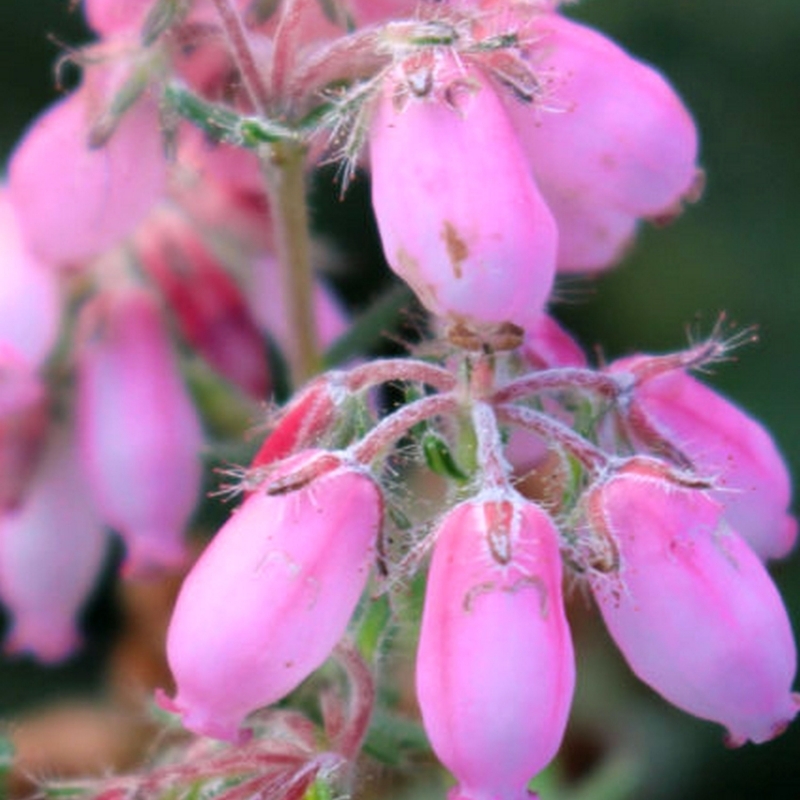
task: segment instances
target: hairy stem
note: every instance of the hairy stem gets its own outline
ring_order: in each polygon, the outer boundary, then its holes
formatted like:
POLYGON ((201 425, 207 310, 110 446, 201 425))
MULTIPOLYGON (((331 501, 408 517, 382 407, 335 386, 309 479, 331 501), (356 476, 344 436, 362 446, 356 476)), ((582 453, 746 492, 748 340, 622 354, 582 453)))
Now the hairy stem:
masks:
POLYGON ((270 197, 281 280, 287 304, 286 310, 291 334, 291 345, 287 356, 294 386, 300 386, 322 369, 323 365, 313 304, 313 271, 311 260, 309 225, 305 181, 305 145, 296 141, 283 141, 261 149, 260 155, 270 197))

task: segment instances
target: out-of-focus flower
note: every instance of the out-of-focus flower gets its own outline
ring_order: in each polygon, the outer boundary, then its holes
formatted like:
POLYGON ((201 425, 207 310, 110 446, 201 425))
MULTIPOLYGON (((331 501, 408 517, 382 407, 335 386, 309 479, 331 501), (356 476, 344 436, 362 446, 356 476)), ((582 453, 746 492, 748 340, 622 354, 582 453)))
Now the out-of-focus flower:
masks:
POLYGON ((49 108, 33 122, 13 153, 8 167, 9 191, 25 241, 31 252, 48 264, 74 266, 118 243, 131 232, 161 196, 166 186, 167 166, 163 151, 162 135, 157 102, 145 96, 139 99, 118 120, 111 136, 101 146, 92 146, 91 132, 118 89, 119 70, 112 65, 97 65, 87 74, 81 87, 49 108))
POLYGON ((73 432, 62 427, 52 431, 45 451, 22 501, 18 507, 0 515, 0 597, 11 613, 12 627, 5 649, 15 653, 28 653, 45 662, 60 661, 73 653, 80 641, 76 628, 77 616, 95 583, 106 551, 107 539, 106 531, 85 491, 86 477, 81 469, 73 432))
POLYGON ((157 298, 144 289, 124 285, 101 292, 82 309, 77 350, 78 372, 78 419, 82 456, 89 478, 88 487, 104 520, 122 536, 127 548, 126 566, 130 572, 176 566, 184 562, 184 531, 197 501, 202 479, 200 457, 203 438, 197 413, 179 372, 179 367, 157 298))

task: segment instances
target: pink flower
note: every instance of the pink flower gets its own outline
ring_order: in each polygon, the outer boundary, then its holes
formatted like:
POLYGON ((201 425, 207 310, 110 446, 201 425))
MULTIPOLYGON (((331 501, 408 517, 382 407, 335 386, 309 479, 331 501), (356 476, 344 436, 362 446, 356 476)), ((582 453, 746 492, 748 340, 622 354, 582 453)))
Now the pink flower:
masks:
POLYGON ((201 484, 200 450, 204 441, 196 411, 181 378, 179 367, 157 299, 146 290, 125 286, 99 294, 83 308, 79 322, 78 367, 78 423, 83 459, 89 478, 89 488, 105 521, 123 536, 127 549, 126 567, 132 572, 179 565, 185 557, 183 535, 197 500, 201 484))
POLYGON ((546 512, 512 494, 489 493, 458 505, 447 514, 438 529, 428 580, 417 661, 417 691, 425 728, 438 758, 453 772, 460 785, 450 797, 459 800, 523 800, 528 781, 549 763, 560 746, 572 698, 575 671, 572 644, 563 608, 558 533, 546 512))
POLYGON ((132 231, 164 191, 167 171, 157 104, 149 98, 142 98, 122 116, 111 138, 101 147, 90 147, 90 131, 111 98, 116 77, 110 69, 105 72, 89 76, 82 87, 49 108, 32 124, 12 155, 9 165, 9 190, 27 246, 40 259, 53 265, 73 265, 92 257, 120 241, 132 231))
MULTIPOLYGON (((182 714, 184 725, 195 732, 230 741, 241 737, 239 728, 246 715, 285 696, 323 662, 342 635, 366 583, 373 557, 382 513, 381 493, 373 480, 360 469, 343 462, 289 493, 268 494, 263 487, 249 496, 212 541, 187 578, 178 597, 168 634, 167 655, 178 689, 176 699, 165 703, 182 714)), ((274 477, 282 477, 308 466, 319 451, 307 451, 286 461, 274 477)))
POLYGON ((5 650, 16 653, 28 653, 45 662, 60 661, 74 652, 80 641, 76 626, 77 616, 95 583, 106 551, 107 539, 105 529, 85 493, 86 477, 81 470, 72 431, 58 429, 52 432, 45 452, 22 503, 14 511, 7 511, 0 516, 0 597, 11 613, 13 626, 5 650))
MULTIPOLYGON (((713 497, 724 506, 726 519, 762 559, 779 558, 788 554, 797 539, 797 522, 788 512, 791 501, 791 479, 785 463, 768 431, 736 405, 682 370, 672 370, 641 381, 636 385, 628 415, 628 422, 635 439, 642 444, 653 446, 653 434, 664 439, 691 459, 696 473, 715 482, 713 497)), ((630 371, 646 363, 646 355, 620 360, 609 367, 614 372, 630 371)))
MULTIPOLYGON (((634 59, 601 33, 550 12, 518 19, 521 24, 529 26, 531 67, 544 87, 543 99, 523 104, 508 94, 502 96, 536 179, 536 183, 555 218, 559 234, 558 267, 561 271, 599 270, 618 261, 634 234, 639 218, 661 220, 678 214, 683 198, 690 198, 698 191, 697 132, 693 120, 674 90, 656 70, 634 59)), ((508 24, 511 9, 498 18, 508 24)))
POLYGON ((458 63, 449 55, 435 61, 409 59, 389 72, 370 131, 370 151, 373 204, 386 257, 392 269, 412 287, 423 304, 435 314, 474 325, 509 322, 524 328, 532 325, 541 314, 553 281, 557 240, 555 224, 535 184, 519 141, 495 90, 479 70, 458 63))
POLYGON ((796 672, 796 649, 790 623, 780 597, 760 560, 724 520, 722 507, 702 491, 678 485, 659 462, 638 458, 590 491, 587 503, 591 531, 615 545, 619 555, 619 571, 591 577, 593 592, 611 634, 636 675, 674 705, 697 716, 726 726, 732 743, 763 742, 779 734, 797 714, 798 704, 790 689, 796 672))

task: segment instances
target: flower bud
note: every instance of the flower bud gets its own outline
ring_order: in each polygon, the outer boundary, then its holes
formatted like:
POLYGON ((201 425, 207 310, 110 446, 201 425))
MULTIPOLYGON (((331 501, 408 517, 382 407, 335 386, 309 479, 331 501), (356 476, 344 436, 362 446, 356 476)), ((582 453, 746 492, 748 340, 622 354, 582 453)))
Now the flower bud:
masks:
POLYGON ((486 496, 462 503, 447 514, 438 529, 428 580, 417 661, 417 691, 425 728, 437 755, 461 784, 453 796, 461 800, 501 799, 518 800, 528 797, 527 782, 553 758, 562 740, 574 688, 574 655, 562 601, 561 568, 557 531, 548 515, 538 507, 511 495, 486 496))
POLYGON ((454 62, 449 56, 434 67, 401 65, 390 72, 371 127, 370 156, 372 175, 372 199, 386 258, 393 270, 410 285, 424 305, 435 314, 472 325, 509 322, 526 329, 540 316, 553 282, 557 236, 554 222, 534 183, 527 160, 495 91, 479 71, 454 62))
MULTIPOLYGON (((738 406, 682 370, 672 370, 644 380, 635 387, 629 425, 639 442, 648 445, 648 435, 655 433, 690 458, 696 472, 714 482, 712 496, 724 506, 726 520, 762 559, 779 558, 788 554, 797 539, 797 521, 787 512, 791 502, 791 480, 786 464, 767 430, 738 406)), ((618 362, 610 367, 615 372, 628 370, 647 357, 640 356, 618 362)))
POLYGON ((71 432, 57 430, 52 432, 45 451, 22 503, 12 511, 6 511, 0 518, 0 597, 11 613, 12 629, 5 650, 16 653, 28 653, 45 662, 59 661, 70 655, 80 643, 75 619, 96 582, 106 550, 107 534, 85 491, 86 479, 77 460, 76 446, 71 432))
POLYGON ((723 508, 703 491, 682 486, 669 479, 658 462, 637 458, 614 476, 589 491, 589 524, 595 533, 612 540, 619 554, 619 571, 591 577, 592 589, 609 630, 636 675, 674 705, 692 714, 725 725, 732 743, 763 742, 780 733, 797 713, 797 702, 790 692, 796 669, 796 648, 787 614, 776 588, 763 565, 738 534, 728 528, 722 517, 723 508))
MULTIPOLYGON (((167 655, 177 686, 177 697, 165 704, 182 714, 184 726, 198 733, 226 740, 241 738, 239 727, 247 714, 282 698, 321 665, 343 633, 366 584, 375 549, 382 511, 381 495, 375 482, 360 470, 342 462, 293 491, 270 495, 263 487, 249 496, 214 538, 185 581, 176 604, 167 639, 167 655)), ((307 451, 288 460, 273 477, 285 477, 309 466, 319 451, 307 451)))
POLYGON ((82 453, 89 478, 89 488, 105 521, 123 537, 127 548, 126 568, 132 572, 178 566, 186 556, 182 537, 198 497, 202 479, 200 452, 204 438, 195 408, 181 378, 179 367, 157 299, 148 291, 130 287, 121 287, 98 295, 82 309, 79 325, 78 360, 78 419, 82 453))

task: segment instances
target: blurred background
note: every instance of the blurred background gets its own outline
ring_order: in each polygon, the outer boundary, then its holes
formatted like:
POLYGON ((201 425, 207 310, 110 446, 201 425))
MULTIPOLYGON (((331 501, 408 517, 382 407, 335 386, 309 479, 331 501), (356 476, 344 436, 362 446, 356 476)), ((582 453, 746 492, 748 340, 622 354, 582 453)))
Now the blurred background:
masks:
MULTIPOLYGON (((800 5, 794 0, 587 0, 568 9, 570 15, 599 27, 633 53, 659 67, 675 85, 698 120, 702 138, 702 160, 708 180, 704 198, 668 229, 643 229, 637 246, 615 272, 592 282, 569 282, 556 313, 585 343, 610 357, 631 351, 661 351, 684 346, 689 328, 707 334, 720 312, 742 325, 758 325, 759 341, 738 351, 736 362, 719 365, 708 379, 771 429, 796 475, 800 478, 800 284, 800 5)), ((602 757, 597 748, 613 747, 622 782, 630 780, 628 797, 745 800, 796 800, 800 795, 800 721, 774 743, 734 750, 724 748, 720 729, 676 712, 631 678, 609 645, 594 615, 579 607, 573 613, 582 637, 578 645, 580 684, 567 754, 583 764, 602 757)), ((84 44, 89 38, 69 0, 8 0, 0 4, 0 160, 4 161, 28 121, 55 96, 53 64, 64 46, 84 44)), ((119 615, 117 596, 110 577, 99 590, 86 618, 87 648, 68 664, 47 670, 27 661, 0 661, 0 717, 13 722, 17 714, 68 694, 92 693, 103 678, 119 615)), ((363 237, 342 236, 338 245, 359 269, 333 277, 346 300, 356 306, 364 303, 362 284, 372 291, 386 280, 374 232, 364 221, 370 215, 363 178, 341 204, 327 173, 314 188, 319 231, 368 231, 363 237)), ((773 568, 796 629, 800 632, 800 553, 773 568)))

